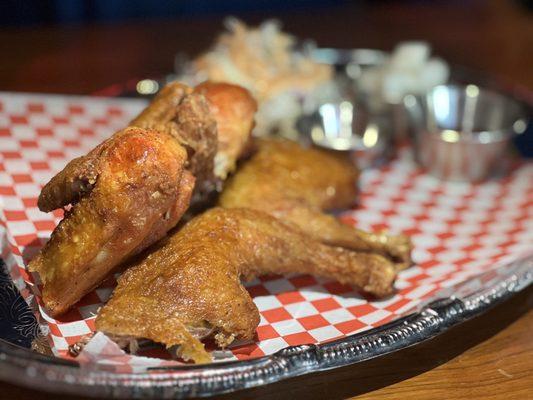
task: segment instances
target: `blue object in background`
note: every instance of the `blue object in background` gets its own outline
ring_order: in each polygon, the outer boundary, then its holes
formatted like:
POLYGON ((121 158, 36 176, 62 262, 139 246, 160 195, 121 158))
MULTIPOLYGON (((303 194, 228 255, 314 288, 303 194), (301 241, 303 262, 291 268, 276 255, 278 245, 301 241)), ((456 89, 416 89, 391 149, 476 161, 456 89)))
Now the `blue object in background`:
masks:
POLYGON ((516 136, 514 143, 517 149, 522 156, 528 158, 533 158, 533 116, 532 116, 525 131, 521 134, 516 136))
POLYGON ((208 15, 221 15, 247 13, 251 12, 278 13, 286 11, 305 11, 311 8, 331 6, 347 3, 347 0, 1 0, 0 5, 0 25, 27 25, 47 23, 79 23, 97 21, 111 22, 135 19, 180 17, 208 15))

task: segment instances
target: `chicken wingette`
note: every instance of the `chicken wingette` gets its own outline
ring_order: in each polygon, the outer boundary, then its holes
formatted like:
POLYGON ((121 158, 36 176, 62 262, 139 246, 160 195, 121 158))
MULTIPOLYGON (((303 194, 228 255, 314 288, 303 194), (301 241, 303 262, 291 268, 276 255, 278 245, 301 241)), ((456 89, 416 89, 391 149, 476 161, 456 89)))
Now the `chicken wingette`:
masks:
POLYGON ((169 347, 177 346, 177 356, 203 364, 211 360, 200 339, 212 336, 219 347, 225 347, 236 339, 253 339, 259 320, 259 313, 252 299, 242 284, 241 279, 248 280, 263 274, 308 273, 336 280, 362 289, 377 296, 383 296, 391 293, 396 271, 392 263, 379 254, 361 253, 327 245, 313 239, 294 226, 288 225, 266 213, 251 209, 230 209, 214 208, 196 217, 162 243, 160 247, 128 270, 121 276, 109 302, 102 308, 95 321, 97 330, 106 333, 118 342, 141 339, 148 339, 169 347))

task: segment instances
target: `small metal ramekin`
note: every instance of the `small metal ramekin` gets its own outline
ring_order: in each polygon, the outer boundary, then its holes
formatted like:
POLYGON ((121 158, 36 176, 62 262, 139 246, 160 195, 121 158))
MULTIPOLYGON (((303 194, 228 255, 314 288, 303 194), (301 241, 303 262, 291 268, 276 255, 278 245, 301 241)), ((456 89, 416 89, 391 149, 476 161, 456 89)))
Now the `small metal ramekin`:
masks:
POLYGON ((354 101, 346 99, 341 101, 322 104, 316 112, 311 115, 301 117, 297 124, 302 139, 320 147, 334 151, 347 154, 351 160, 357 167, 362 169, 382 164, 390 158, 392 147, 392 122, 388 114, 382 115, 368 112, 365 108, 354 101))
POLYGON ((527 124, 524 108, 515 100, 498 93, 472 85, 442 85, 434 88, 423 96, 407 96, 404 100, 404 104, 410 116, 414 134, 415 153, 418 161, 429 173, 441 179, 456 181, 478 182, 493 176, 505 174, 506 166, 506 153, 513 136, 524 131, 527 124))

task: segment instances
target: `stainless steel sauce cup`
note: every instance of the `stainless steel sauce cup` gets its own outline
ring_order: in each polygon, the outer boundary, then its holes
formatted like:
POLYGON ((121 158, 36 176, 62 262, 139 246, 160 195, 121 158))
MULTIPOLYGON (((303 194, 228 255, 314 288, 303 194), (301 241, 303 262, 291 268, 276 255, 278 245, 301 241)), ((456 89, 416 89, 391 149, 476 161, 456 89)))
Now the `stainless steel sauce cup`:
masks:
POLYGON ((414 133, 414 146, 417 160, 431 174, 441 179, 460 181, 478 182, 506 171, 506 155, 510 141, 514 135, 523 132, 527 124, 525 111, 519 102, 501 94, 472 85, 441 85, 434 88, 423 96, 405 96, 404 104, 409 114, 414 133))
POLYGON ((390 158, 392 147, 392 122, 389 114, 382 114, 370 113, 364 107, 353 101, 346 99, 341 101, 322 104, 317 111, 311 115, 304 116, 298 121, 297 126, 303 140, 308 141, 316 146, 347 154, 356 166, 363 169, 381 164, 390 158))

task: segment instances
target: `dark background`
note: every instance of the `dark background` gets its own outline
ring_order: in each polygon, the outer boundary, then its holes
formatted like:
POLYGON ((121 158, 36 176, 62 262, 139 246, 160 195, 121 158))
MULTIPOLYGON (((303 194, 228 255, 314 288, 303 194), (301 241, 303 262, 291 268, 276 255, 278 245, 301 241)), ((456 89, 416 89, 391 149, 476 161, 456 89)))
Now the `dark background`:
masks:
POLYGON ((533 0, 421 0, 415 1, 279 0, 4 0, 0 2, 0 90, 18 90, 40 92, 91 93, 115 83, 150 76, 159 76, 172 71, 174 55, 179 51, 192 55, 206 50, 223 27, 222 22, 226 15, 234 15, 253 25, 273 16, 281 20, 285 29, 300 38, 313 38, 320 46, 352 48, 363 47, 390 50, 401 40, 423 39, 431 43, 436 54, 455 64, 463 65, 528 88, 533 88, 533 14, 530 10, 533 0))
POLYGON ((293 1, 281 0, 169 0, 44 0, 31 0, 27 1, 13 0, 4 0, 0 9, 1 21, 5 24, 74 23, 93 21, 103 21, 107 22, 151 18, 161 18, 214 15, 221 14, 240 14, 250 12, 265 12, 293 10, 305 10, 311 8, 329 7, 349 2, 345 0, 297 0, 293 1))
MULTIPOLYGON (((43 24, 66 24, 96 22, 114 22, 130 20, 143 20, 157 18, 168 18, 216 15, 243 15, 251 13, 318 12, 327 12, 328 8, 349 5, 356 5, 362 7, 374 3, 430 3, 439 6, 435 3, 453 3, 467 10, 475 0, 429 0, 407 1, 363 0, 354 1, 344 0, 195 0, 3 0, 0 4, 0 24, 7 26, 36 25, 43 24)), ((510 0, 521 6, 525 10, 531 10, 533 6, 533 0, 510 0)))
MULTIPOLYGON (((257 13, 320 13, 327 12, 332 8, 350 5, 357 6, 362 9, 366 6, 378 3, 395 5, 403 3, 404 6, 431 5, 438 7, 444 4, 460 6, 466 10, 479 0, 405 0, 401 1, 383 0, 255 0, 101 0, 3 0, 0 4, 0 24, 4 26, 36 26, 50 24, 80 24, 94 22, 115 22, 154 19, 169 19, 205 16, 228 15, 246 16, 257 13)), ((515 4, 525 12, 533 10, 533 0, 506 0, 515 4)))

